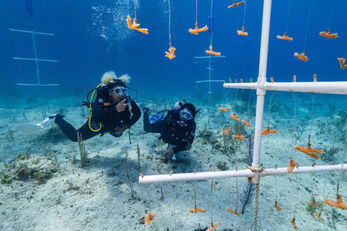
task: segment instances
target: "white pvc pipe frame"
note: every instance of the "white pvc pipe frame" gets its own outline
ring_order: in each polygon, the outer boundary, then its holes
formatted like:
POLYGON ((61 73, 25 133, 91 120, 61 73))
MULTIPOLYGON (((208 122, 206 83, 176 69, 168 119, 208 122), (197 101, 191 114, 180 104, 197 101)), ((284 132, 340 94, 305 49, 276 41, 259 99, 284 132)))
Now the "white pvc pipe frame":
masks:
MULTIPOLYGON (((347 82, 306 82, 276 83, 268 83, 266 79, 268 51, 271 11, 271 6, 272 0, 264 0, 263 13, 263 18, 261 44, 259 67, 259 73, 257 83, 224 83, 222 87, 229 88, 257 89, 257 99, 256 112, 255 131, 252 168, 260 170, 260 159, 261 137, 260 132, 262 128, 263 113, 264 107, 264 97, 267 90, 278 91, 303 92, 339 94, 347 94, 347 82)), ((149 183, 170 182, 177 181, 200 180, 216 178, 247 177, 251 177, 253 183, 259 183, 259 178, 263 176, 281 174, 288 174, 287 168, 278 168, 274 169, 265 169, 261 171, 253 172, 248 169, 236 171, 206 172, 174 174, 139 176, 139 184, 149 183)), ((313 167, 309 166, 297 168, 293 170, 293 173, 305 173, 327 171, 347 171, 347 165, 340 164, 342 165, 324 166, 317 166, 313 167)))
MULTIPOLYGON (((141 176, 139 178, 139 183, 142 184, 152 183, 169 182, 186 181, 215 179, 226 178, 243 177, 252 178, 256 176, 262 177, 270 175, 275 175, 288 174, 288 168, 269 168, 264 170, 260 172, 253 172, 249 169, 242 170, 224 171, 199 172, 195 173, 190 173, 168 174, 157 175, 141 176)), ((293 169, 293 174, 302 173, 320 172, 329 171, 347 171, 347 165, 343 164, 337 164, 339 165, 318 166, 314 166, 300 167, 293 169)))

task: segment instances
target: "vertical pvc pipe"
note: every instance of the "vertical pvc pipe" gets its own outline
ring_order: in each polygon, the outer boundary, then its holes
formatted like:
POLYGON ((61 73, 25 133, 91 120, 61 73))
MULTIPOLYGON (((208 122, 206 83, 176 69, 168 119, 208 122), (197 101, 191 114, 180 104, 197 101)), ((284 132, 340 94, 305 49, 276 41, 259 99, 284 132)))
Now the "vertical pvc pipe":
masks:
POLYGON ((39 86, 40 84, 40 77, 39 62, 37 52, 36 40, 34 32, 32 33, 33 47, 35 60, 36 70, 36 75, 38 83, 39 86))
POLYGON ((211 74, 212 69, 211 71, 212 65, 212 59, 210 55, 209 60, 209 89, 208 94, 212 94, 211 85, 211 76, 212 72, 211 74))
MULTIPOLYGON (((272 0, 264 0, 263 11, 262 33, 261 42, 260 54, 259 69, 258 84, 262 84, 262 83, 266 82, 267 63, 268 55, 269 32, 270 30, 271 6, 272 0)), ((255 131, 254 144, 253 155, 253 159, 252 166, 256 168, 259 167, 260 160, 261 144, 261 134, 260 134, 262 127, 263 114, 264 110, 264 99, 266 90, 258 88, 257 91, 257 101, 256 112, 255 131)))

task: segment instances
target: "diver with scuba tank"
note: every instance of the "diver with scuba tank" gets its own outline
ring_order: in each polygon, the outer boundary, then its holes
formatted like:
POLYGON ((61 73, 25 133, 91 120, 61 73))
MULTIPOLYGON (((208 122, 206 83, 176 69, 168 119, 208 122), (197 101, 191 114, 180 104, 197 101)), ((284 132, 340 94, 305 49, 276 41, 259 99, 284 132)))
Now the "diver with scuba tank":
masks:
POLYGON ((126 85, 130 79, 129 75, 124 75, 118 78, 113 71, 103 73, 102 82, 95 88, 90 91, 87 96, 87 102, 82 103, 89 108, 90 114, 86 123, 80 128, 76 130, 71 124, 64 120, 64 116, 60 114, 55 114, 48 119, 54 119, 54 122, 60 127, 62 131, 70 140, 75 142, 78 141, 78 135, 80 135, 84 141, 99 134, 101 135, 108 133, 116 137, 121 136, 125 130, 129 128, 138 121, 141 115, 141 112, 137 104, 132 100, 128 94, 128 89, 126 85), (96 93, 96 98, 94 102, 93 100, 95 93, 96 93), (90 94, 92 94, 90 100, 89 98, 90 94))
POLYGON ((165 143, 169 143, 167 149, 165 153, 165 160, 176 160, 177 154, 182 151, 190 150, 195 137, 195 132, 196 128, 195 117, 198 112, 193 104, 185 102, 185 100, 178 102, 173 106, 171 110, 167 111, 162 111, 154 115, 150 119, 149 115, 150 109, 146 107, 143 108, 144 114, 143 118, 144 128, 145 131, 151 133, 161 133, 159 139, 162 139, 165 143))

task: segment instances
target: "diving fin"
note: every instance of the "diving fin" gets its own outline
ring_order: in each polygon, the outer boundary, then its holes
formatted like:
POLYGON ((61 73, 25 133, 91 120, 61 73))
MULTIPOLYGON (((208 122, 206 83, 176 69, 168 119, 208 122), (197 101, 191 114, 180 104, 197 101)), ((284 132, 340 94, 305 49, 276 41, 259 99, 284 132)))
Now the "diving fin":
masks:
POLYGON ((65 116, 58 114, 53 114, 42 121, 38 123, 34 124, 20 124, 15 127, 15 131, 25 135, 41 131, 46 128, 54 122, 56 117, 59 116, 63 118, 65 116))

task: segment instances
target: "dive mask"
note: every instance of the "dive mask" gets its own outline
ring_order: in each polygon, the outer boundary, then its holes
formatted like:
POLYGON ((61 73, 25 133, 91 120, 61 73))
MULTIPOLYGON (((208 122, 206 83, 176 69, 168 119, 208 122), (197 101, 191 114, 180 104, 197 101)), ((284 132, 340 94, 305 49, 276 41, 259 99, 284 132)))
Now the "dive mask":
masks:
POLYGON ((180 110, 179 112, 180 118, 185 120, 189 120, 193 119, 193 117, 192 113, 187 110, 180 110))
POLYGON ((111 90, 116 94, 120 96, 125 96, 129 95, 127 93, 127 88, 123 87, 116 87, 111 90))

